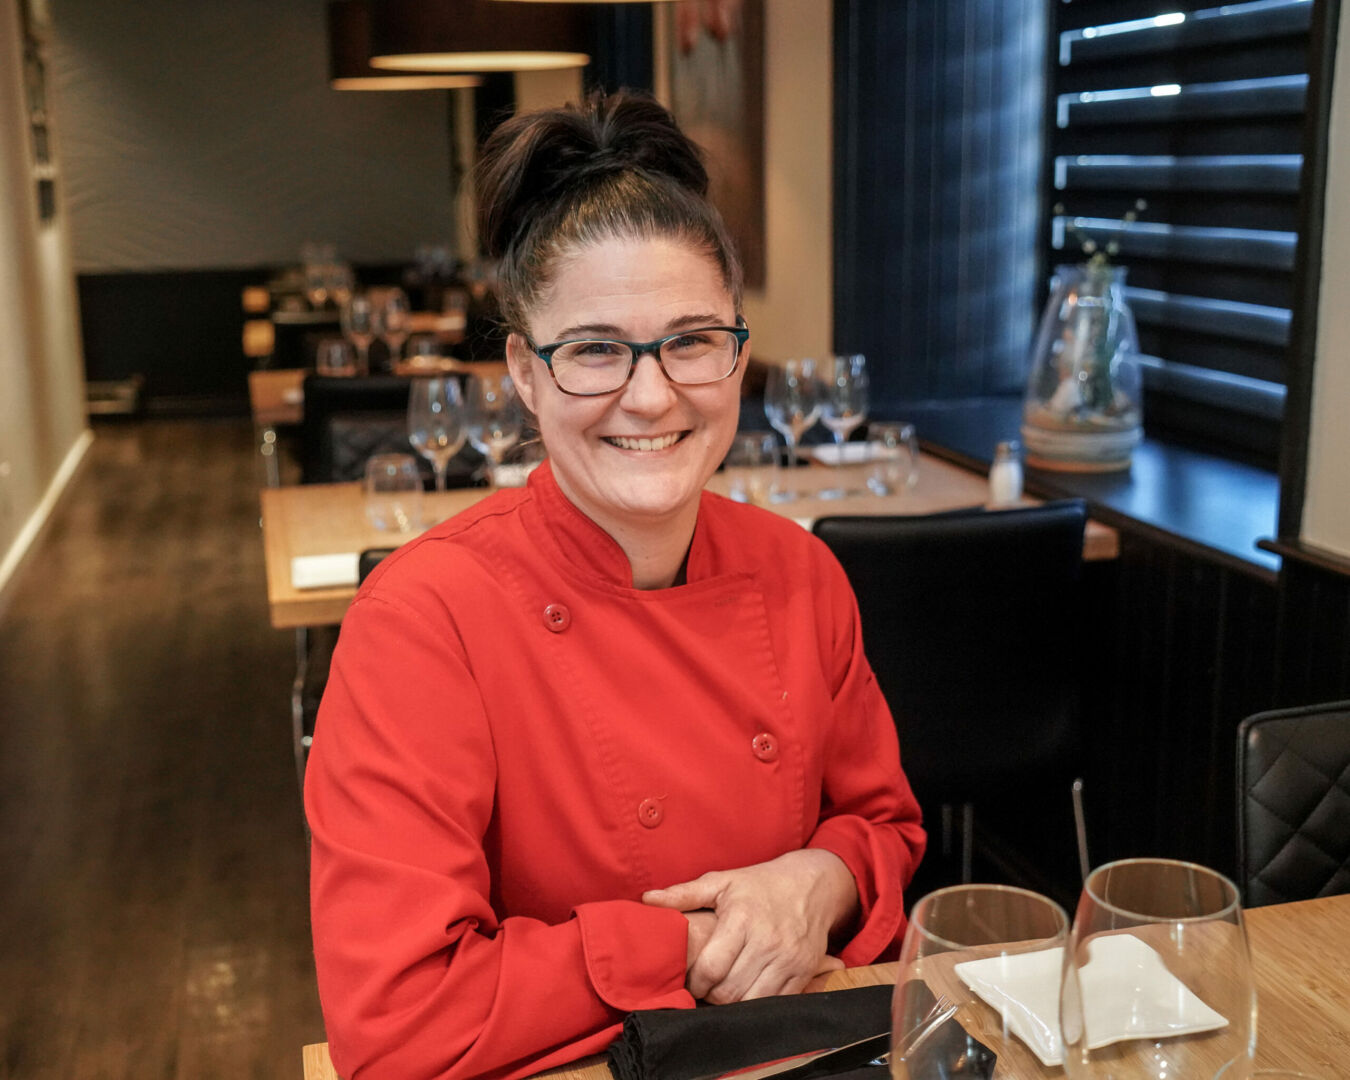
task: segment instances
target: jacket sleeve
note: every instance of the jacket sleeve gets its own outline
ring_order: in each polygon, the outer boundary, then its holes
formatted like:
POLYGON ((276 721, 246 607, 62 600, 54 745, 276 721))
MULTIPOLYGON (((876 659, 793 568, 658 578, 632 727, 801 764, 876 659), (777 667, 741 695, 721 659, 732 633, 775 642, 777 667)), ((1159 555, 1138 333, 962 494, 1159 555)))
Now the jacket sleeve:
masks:
POLYGON ((902 769, 896 731, 892 716, 865 656, 857 604, 844 572, 829 554, 826 587, 821 590, 821 619, 830 618, 832 626, 822 631, 822 648, 833 688, 832 725, 824 771, 821 818, 807 846, 826 849, 841 857, 853 875, 859 895, 859 914, 848 940, 836 943, 835 950, 847 966, 864 965, 896 954, 905 929, 903 890, 913 876, 927 844, 920 809, 902 769))
POLYGON ((493 813, 496 767, 491 733, 480 697, 448 619, 442 627, 400 601, 366 593, 353 604, 345 618, 307 769, 304 797, 311 833, 311 904, 317 975, 332 1059, 346 1079, 525 1076, 600 1050, 616 1035, 624 1013, 636 1008, 693 1007, 685 982, 686 920, 678 913, 623 899, 579 905, 561 925, 495 913, 484 838, 493 813))

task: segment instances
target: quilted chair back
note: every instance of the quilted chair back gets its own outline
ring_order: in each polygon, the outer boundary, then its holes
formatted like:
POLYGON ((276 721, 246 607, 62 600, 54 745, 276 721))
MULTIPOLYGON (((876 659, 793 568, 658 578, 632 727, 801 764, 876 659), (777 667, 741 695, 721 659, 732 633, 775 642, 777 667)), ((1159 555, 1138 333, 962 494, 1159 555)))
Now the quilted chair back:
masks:
POLYGON ((1334 703, 1265 712, 1246 718, 1239 727, 1237 770, 1239 834, 1239 880, 1247 907, 1350 893, 1350 700, 1334 703))

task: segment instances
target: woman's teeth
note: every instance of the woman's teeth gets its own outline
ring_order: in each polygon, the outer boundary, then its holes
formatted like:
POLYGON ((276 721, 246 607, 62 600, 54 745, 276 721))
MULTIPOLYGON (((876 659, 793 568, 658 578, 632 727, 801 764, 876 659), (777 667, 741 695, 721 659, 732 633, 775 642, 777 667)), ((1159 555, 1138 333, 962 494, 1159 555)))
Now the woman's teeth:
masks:
POLYGON ((673 433, 653 438, 605 437, 605 441, 617 447, 630 450, 645 451, 662 450, 676 443, 682 437, 680 433, 673 433))

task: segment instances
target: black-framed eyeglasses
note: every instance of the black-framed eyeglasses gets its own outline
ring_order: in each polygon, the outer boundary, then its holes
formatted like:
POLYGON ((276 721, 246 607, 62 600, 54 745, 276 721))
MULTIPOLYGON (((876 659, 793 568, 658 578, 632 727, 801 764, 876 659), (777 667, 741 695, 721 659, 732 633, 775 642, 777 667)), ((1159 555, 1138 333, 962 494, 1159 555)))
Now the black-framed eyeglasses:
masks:
POLYGON ((749 329, 743 324, 737 327, 714 326, 684 330, 650 342, 640 343, 606 339, 586 339, 568 340, 540 346, 525 338, 530 347, 545 363, 559 390, 573 396, 597 396, 618 391, 630 380, 639 356, 653 354, 666 379, 678 385, 701 385, 726 379, 735 372, 742 349, 749 336, 749 329))

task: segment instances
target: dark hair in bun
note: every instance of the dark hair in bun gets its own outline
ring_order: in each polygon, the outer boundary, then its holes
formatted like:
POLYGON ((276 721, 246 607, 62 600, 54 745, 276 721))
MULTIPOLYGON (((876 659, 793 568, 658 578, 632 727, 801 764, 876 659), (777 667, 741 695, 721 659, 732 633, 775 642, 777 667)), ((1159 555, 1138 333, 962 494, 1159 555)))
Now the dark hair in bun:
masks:
POLYGON ((570 249, 607 238, 667 236, 682 239, 705 251, 718 265, 739 312, 743 271, 721 217, 706 199, 708 180, 700 149, 680 131, 671 114, 650 96, 624 91, 607 96, 596 93, 583 105, 519 115, 501 124, 488 139, 477 169, 480 239, 488 255, 499 260, 498 283, 502 314, 508 330, 525 333, 525 313, 548 283, 555 259, 570 249))

